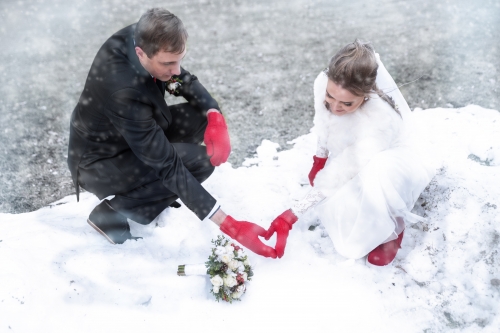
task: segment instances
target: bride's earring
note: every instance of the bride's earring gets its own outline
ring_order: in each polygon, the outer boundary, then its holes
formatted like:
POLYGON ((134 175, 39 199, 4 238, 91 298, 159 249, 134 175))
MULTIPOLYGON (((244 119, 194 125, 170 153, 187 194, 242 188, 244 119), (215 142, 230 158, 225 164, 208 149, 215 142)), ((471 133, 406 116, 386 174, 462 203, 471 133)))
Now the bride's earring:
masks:
POLYGON ((368 97, 365 97, 364 100, 367 101, 368 99, 368 97))

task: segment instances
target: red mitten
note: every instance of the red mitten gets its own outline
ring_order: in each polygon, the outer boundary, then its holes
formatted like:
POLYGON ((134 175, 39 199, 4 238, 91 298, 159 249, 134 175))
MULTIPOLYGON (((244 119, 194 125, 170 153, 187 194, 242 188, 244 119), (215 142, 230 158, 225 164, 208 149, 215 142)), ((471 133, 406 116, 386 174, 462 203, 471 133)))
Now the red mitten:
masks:
POLYGON ((207 116, 208 124, 204 136, 204 140, 208 155, 211 156, 210 161, 213 166, 218 166, 223 163, 226 162, 229 156, 231 149, 229 136, 224 118, 220 112, 209 112, 207 116))
POLYGON ((314 163, 308 176, 311 186, 314 186, 314 180, 318 172, 323 169, 327 160, 327 158, 323 158, 315 156, 313 156, 314 163))
POLYGON ((266 233, 265 229, 253 223, 244 221, 236 221, 235 219, 228 215, 224 220, 220 226, 220 230, 232 238, 236 240, 245 247, 258 254, 267 257, 276 258, 276 250, 264 244, 258 237, 259 236, 264 237, 266 233))
POLYGON ((292 226, 299 218, 289 209, 284 212, 280 215, 272 222, 270 227, 267 231, 265 238, 267 241, 276 231, 277 235, 277 240, 275 248, 278 258, 280 258, 284 255, 284 251, 286 246, 287 239, 289 232, 292 228, 292 226))

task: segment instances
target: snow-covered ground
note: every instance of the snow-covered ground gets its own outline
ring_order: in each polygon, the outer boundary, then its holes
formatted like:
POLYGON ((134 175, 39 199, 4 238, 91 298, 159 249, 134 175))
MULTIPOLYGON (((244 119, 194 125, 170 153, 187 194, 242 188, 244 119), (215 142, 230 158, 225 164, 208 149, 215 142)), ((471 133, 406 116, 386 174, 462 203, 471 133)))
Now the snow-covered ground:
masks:
MULTIPOLYGON (((291 231, 285 255, 281 260, 266 259, 248 252, 256 273, 241 301, 230 304, 215 302, 209 293, 210 283, 206 276, 176 276, 177 265, 206 262, 214 238, 220 233, 212 222, 201 222, 184 206, 179 209, 167 209, 149 227, 132 223, 132 233, 144 239, 113 246, 86 224, 86 218, 99 199, 88 193, 83 194, 79 204, 72 195, 34 212, 23 214, 0 214, 0 332, 145 332, 149 331, 214 332, 228 331, 249 332, 498 332, 500 328, 500 218, 498 212, 500 192, 500 112, 475 106, 457 109, 415 109, 415 119, 426 128, 420 139, 430 143, 440 160, 437 174, 422 196, 414 211, 426 217, 427 221, 407 227, 401 250, 392 266, 376 269, 365 266, 362 260, 350 261, 338 255, 321 225, 310 231, 309 226, 318 224, 313 212, 304 216, 291 231)), ((309 190, 307 176, 315 149, 315 137, 309 134, 295 139, 294 149, 277 152, 277 144, 265 140, 257 150, 258 156, 245 162, 245 166, 235 169, 229 164, 221 165, 204 186, 222 202, 224 210, 237 219, 253 221, 267 228, 271 220, 309 190)))

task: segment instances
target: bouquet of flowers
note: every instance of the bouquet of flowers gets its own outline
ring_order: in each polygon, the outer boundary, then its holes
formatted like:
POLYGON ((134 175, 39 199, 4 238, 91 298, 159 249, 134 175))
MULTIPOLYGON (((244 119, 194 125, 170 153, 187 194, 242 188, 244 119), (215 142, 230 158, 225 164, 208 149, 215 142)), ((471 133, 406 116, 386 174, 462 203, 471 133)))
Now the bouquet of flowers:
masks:
POLYGON ((248 258, 241 247, 229 242, 224 236, 220 235, 216 240, 211 242, 216 246, 212 250, 212 255, 209 256, 208 260, 205 264, 207 268, 207 272, 211 278, 210 280, 213 286, 211 292, 215 297, 218 302, 221 299, 230 303, 234 300, 240 300, 240 298, 246 290, 245 282, 252 279, 253 272, 248 258))
MULTIPOLYGON (((245 282, 251 280, 253 273, 249 260, 242 248, 232 243, 220 234, 217 239, 211 242, 216 246, 212 249, 212 253, 205 264, 206 269, 205 272, 209 275, 212 286, 211 292, 215 297, 217 301, 222 300, 232 303, 233 300, 239 300, 246 290, 245 282)), ((190 275, 202 273, 201 265, 180 265, 178 269, 178 275, 190 275)))

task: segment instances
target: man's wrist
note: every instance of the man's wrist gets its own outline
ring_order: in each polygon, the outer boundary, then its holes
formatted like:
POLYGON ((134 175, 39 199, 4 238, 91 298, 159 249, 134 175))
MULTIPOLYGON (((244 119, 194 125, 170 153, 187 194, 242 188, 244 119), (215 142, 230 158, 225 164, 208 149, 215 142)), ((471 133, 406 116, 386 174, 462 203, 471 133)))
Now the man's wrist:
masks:
POLYGON ((223 223, 227 216, 220 208, 210 217, 210 220, 220 227, 221 224, 223 223))

